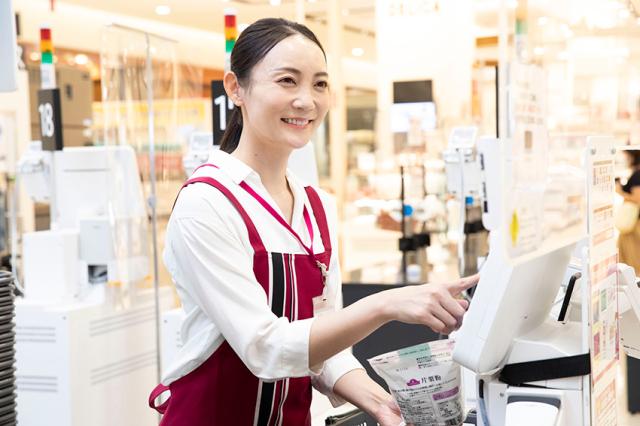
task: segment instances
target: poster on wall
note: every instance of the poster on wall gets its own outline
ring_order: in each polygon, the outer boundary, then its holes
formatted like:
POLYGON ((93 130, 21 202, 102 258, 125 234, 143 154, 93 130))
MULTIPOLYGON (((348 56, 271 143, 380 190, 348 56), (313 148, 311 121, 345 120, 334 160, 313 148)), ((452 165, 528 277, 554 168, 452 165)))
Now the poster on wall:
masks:
POLYGON ((616 266, 617 262, 617 248, 614 230, 614 203, 615 185, 614 180, 615 158, 614 139, 610 137, 588 137, 587 142, 587 155, 586 162, 588 173, 588 220, 589 254, 588 280, 590 291, 590 303, 591 337, 590 342, 591 364, 591 425, 596 426, 615 426, 617 422, 616 391, 615 380, 619 349, 617 282, 616 266))

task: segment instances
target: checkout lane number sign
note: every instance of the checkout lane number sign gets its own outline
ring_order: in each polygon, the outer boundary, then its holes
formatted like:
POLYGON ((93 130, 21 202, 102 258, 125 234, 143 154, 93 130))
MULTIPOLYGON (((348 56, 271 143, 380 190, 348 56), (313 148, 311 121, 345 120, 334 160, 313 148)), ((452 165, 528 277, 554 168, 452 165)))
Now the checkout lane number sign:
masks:
POLYGON ((224 88, 222 80, 211 80, 212 111, 213 133, 213 145, 220 145, 221 140, 231 116, 231 114, 235 106, 229 97, 228 97, 224 88))
POLYGON ((40 120, 40 127, 42 146, 43 150, 48 151, 63 150, 61 105, 60 98, 60 92, 58 88, 53 89, 44 89, 38 91, 38 112, 40 120))

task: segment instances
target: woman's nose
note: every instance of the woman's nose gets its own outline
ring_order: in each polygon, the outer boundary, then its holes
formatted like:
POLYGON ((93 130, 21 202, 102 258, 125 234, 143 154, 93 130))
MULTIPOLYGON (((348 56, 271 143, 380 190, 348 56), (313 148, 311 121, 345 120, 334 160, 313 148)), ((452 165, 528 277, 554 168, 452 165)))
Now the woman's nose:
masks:
POLYGON ((314 105, 314 101, 313 97, 309 91, 305 90, 300 90, 297 94, 293 102, 293 107, 297 109, 308 110, 312 109, 314 105))

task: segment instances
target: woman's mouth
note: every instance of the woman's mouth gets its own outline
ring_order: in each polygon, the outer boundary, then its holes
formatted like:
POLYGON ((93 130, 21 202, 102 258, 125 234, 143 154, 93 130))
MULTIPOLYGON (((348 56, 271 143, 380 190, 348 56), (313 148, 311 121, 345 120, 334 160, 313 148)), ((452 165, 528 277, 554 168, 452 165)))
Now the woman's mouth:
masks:
POLYGON ((306 119, 292 118, 282 118, 281 120, 286 123, 290 125, 292 125, 298 128, 303 128, 312 122, 313 120, 306 119))

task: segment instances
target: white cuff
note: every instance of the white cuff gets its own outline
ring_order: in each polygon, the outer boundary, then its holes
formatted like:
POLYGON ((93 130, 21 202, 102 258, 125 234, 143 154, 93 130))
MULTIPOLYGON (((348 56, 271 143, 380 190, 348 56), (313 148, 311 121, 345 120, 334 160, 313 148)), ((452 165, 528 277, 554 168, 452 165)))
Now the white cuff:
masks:
POLYGON ((333 390, 335 383, 345 374, 356 369, 364 369, 360 363, 352 354, 350 349, 346 349, 327 360, 324 364, 324 368, 321 374, 315 376, 311 376, 312 385, 320 392, 327 396, 333 407, 337 407, 347 402, 335 394, 333 390))
POLYGON ((322 374, 324 364, 320 364, 309 369, 309 347, 310 331, 314 317, 303 320, 298 320, 291 322, 287 328, 287 335, 284 341, 283 355, 282 360, 283 364, 281 367, 282 371, 288 371, 290 377, 296 377, 313 376, 322 374))

